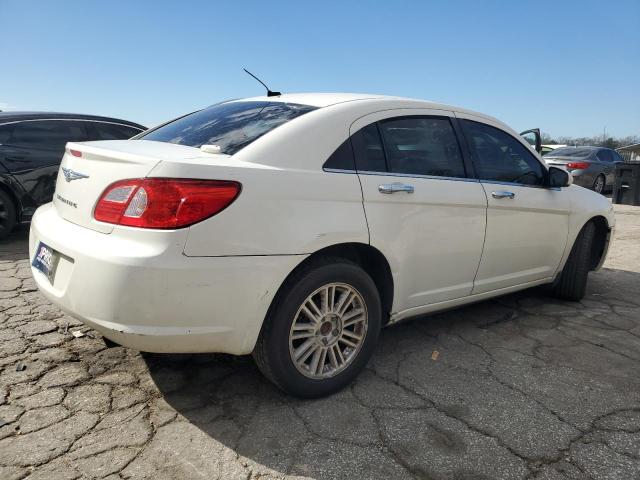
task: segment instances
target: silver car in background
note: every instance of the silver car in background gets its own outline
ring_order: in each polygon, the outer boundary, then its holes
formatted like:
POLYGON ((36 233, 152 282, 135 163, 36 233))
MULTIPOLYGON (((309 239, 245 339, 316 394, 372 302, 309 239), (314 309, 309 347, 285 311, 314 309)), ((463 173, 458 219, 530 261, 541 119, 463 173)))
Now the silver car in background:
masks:
POLYGON ((602 194, 608 189, 612 188, 614 180, 615 170, 615 164, 623 162, 623 158, 614 150, 602 147, 584 146, 579 146, 575 147, 569 146, 556 149, 544 155, 545 162, 550 166, 556 166, 565 168, 572 174, 574 183, 602 194))

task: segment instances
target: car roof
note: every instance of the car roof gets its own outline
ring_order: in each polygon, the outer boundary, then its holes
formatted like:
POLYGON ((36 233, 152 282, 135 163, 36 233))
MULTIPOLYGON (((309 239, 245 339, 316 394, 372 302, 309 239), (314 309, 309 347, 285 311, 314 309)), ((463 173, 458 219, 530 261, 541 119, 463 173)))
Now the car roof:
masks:
POLYGON ((287 93, 276 96, 261 96, 238 99, 232 101, 265 101, 291 103, 303 104, 322 108, 342 103, 360 101, 369 101, 378 102, 382 104, 397 103, 399 107, 422 108, 446 110, 466 113, 491 120, 503 124, 503 123, 495 118, 485 114, 455 106, 436 102, 405 97, 374 94, 348 93, 287 93))
POLYGON ((137 123, 112 117, 84 114, 79 114, 56 112, 30 111, 7 111, 3 112, 0 112, 0 124, 5 123, 26 120, 68 119, 86 120, 101 121, 126 125, 141 129, 146 131, 146 127, 137 123))
POLYGON ((559 150, 567 150, 572 149, 576 150, 578 149, 588 151, 604 150, 608 150, 609 149, 605 147, 591 146, 583 146, 567 145, 554 150, 548 154, 550 156, 559 150))

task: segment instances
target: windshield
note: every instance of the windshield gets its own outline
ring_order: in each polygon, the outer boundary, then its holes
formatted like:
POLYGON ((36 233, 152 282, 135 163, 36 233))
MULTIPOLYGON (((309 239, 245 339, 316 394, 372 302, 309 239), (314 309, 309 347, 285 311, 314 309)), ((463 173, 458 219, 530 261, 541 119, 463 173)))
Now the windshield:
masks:
POLYGON ((212 106, 177 119, 137 138, 140 139, 172 143, 188 146, 197 147, 207 144, 218 145, 221 149, 221 153, 232 155, 273 129, 297 117, 316 109, 312 106, 289 103, 262 101, 242 101, 238 102, 229 102, 212 106))
POLYGON ((593 150, 592 148, 570 147, 563 147, 554 150, 550 152, 545 156, 550 157, 567 157, 584 158, 588 157, 592 154, 593 150))

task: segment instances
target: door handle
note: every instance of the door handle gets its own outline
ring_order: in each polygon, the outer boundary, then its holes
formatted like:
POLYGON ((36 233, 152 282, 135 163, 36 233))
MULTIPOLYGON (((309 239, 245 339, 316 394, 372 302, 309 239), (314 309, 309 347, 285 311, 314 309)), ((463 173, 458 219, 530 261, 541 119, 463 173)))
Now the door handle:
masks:
POLYGON ((414 192, 414 187, 411 185, 399 183, 392 183, 390 184, 382 184, 378 186, 378 192, 385 194, 390 194, 398 192, 404 192, 410 194, 414 192))
POLYGON ((501 199, 505 198, 512 199, 515 197, 515 193, 507 191, 496 191, 492 192, 492 197, 497 199, 501 199))

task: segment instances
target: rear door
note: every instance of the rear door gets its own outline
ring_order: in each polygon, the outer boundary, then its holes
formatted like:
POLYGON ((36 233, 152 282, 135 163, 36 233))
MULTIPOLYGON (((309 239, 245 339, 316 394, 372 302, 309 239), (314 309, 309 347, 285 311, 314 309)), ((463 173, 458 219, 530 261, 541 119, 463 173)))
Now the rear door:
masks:
POLYGON ((553 189, 545 187, 547 171, 542 163, 520 139, 489 121, 466 114, 458 114, 463 131, 470 148, 476 173, 486 192, 488 201, 486 237, 482 258, 474 284, 473 293, 481 293, 553 277, 563 255, 567 240, 570 203, 569 192, 565 189, 553 189))
POLYGON ((396 110, 372 114, 358 120, 351 127, 357 169, 362 187, 365 211, 370 233, 370 243, 384 254, 390 263, 395 284, 394 312, 466 296, 471 293, 481 254, 485 231, 486 197, 480 184, 468 175, 451 112, 439 110, 396 110))
POLYGON ((613 151, 608 149, 602 149, 597 152, 596 156, 602 169, 602 172, 605 176, 605 183, 606 187, 612 187, 614 182, 615 166, 615 159, 613 151))
POLYGON ((4 166, 22 186, 34 203, 39 205, 52 201, 58 169, 64 153, 65 144, 69 141, 84 141, 88 138, 83 122, 72 120, 53 120, 27 120, 13 124, 10 133, 2 146, 0 161, 4 166))

